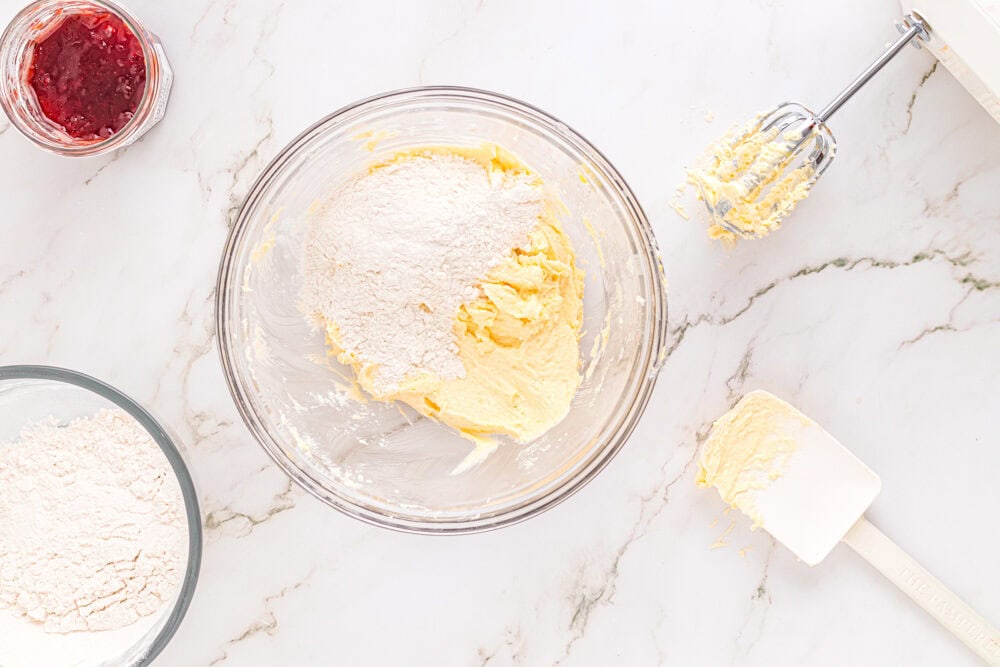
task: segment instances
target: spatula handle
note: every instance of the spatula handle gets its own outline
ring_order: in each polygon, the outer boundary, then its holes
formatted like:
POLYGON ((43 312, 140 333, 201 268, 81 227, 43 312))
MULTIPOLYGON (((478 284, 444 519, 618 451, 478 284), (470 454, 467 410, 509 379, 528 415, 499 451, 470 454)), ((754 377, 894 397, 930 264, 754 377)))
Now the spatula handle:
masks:
POLYGON ((862 516, 842 540, 847 544, 902 590, 990 665, 1000 665, 1000 630, 990 625, 986 620, 939 581, 866 519, 862 516))

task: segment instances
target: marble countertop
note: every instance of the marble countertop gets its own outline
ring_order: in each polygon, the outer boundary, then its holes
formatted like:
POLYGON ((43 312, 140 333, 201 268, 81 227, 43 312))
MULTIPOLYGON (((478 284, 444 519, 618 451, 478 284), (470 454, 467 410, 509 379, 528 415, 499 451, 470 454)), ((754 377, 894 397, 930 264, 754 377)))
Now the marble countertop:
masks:
MULTIPOLYGON (((365 664, 973 665, 971 654, 849 549, 842 546, 812 569, 739 518, 725 548, 710 548, 729 522, 717 495, 694 487, 696 450, 710 422, 750 388, 766 388, 793 401, 880 473, 884 487, 868 516, 995 624, 1000 622, 999 530, 1000 472, 1000 128, 926 51, 906 50, 834 118, 838 160, 779 235, 726 252, 706 241, 703 223, 680 220, 668 205, 687 163, 728 126, 785 98, 820 107, 894 36, 894 1, 665 3, 635 0, 614 3, 463 1, 368 3, 131 0, 130 5, 162 39, 177 76, 166 118, 137 144, 109 157, 74 160, 45 155, 0 120, 0 188, 6 213, 0 250, 0 363, 56 363, 98 376, 132 395, 179 435, 203 503, 207 542, 198 594, 174 641, 156 663, 164 667, 365 664), (386 90, 421 84, 459 84, 491 89, 530 101, 569 123, 605 152, 633 187, 656 228, 671 289, 669 355, 642 424, 613 463, 579 494, 538 518, 492 533, 452 539, 399 535, 348 519, 294 487, 251 438, 226 391, 216 349, 213 315, 215 273, 227 229, 256 174, 306 125, 350 101, 386 90)), ((20 0, 0 0, 4 20, 21 6, 20 0)))

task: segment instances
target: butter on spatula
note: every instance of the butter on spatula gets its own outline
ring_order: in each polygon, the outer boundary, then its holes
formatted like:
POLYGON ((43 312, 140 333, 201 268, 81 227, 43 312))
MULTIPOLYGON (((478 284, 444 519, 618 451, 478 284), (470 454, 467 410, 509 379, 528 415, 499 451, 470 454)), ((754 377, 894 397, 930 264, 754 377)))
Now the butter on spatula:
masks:
POLYGON ((755 527, 762 527, 809 565, 815 565, 825 557, 864 513, 879 492, 881 483, 877 475, 818 425, 791 405, 765 391, 754 391, 745 395, 735 407, 716 421, 702 449, 698 485, 716 487, 723 500, 753 519, 755 527))
POLYGON ((877 475, 817 424, 788 403, 762 390, 746 394, 732 409, 716 421, 702 448, 697 484, 716 488, 723 500, 752 519, 806 563, 813 566, 823 560, 840 540, 848 544, 990 664, 1000 665, 1000 632, 972 609, 865 519, 864 514, 882 487, 877 475))

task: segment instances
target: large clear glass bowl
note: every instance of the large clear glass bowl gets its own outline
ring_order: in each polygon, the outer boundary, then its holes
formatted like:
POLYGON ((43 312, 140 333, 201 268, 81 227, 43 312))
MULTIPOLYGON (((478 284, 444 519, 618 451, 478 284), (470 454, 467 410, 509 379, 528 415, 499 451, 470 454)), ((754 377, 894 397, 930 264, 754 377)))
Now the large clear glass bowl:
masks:
POLYGON ((217 321, 221 356, 230 390, 250 430, 276 462, 298 483, 321 500, 352 516, 382 526, 422 533, 457 533, 492 529, 533 516, 566 498, 600 471, 623 445, 640 417, 652 391, 664 348, 666 296, 658 250, 648 220, 622 177, 596 149, 565 124, 522 102, 485 91, 449 87, 431 87, 394 92, 367 99, 335 112, 301 134, 274 159, 252 187, 227 240, 218 280, 217 321), (480 464, 456 473, 473 445, 452 431, 399 405, 354 400, 345 388, 352 372, 328 356, 323 335, 299 312, 303 235, 312 208, 346 180, 376 161, 397 151, 427 145, 479 146, 486 141, 506 147, 535 171, 569 210, 562 221, 586 273, 581 372, 583 379, 566 419, 527 446, 501 439, 500 447, 480 464))
MULTIPOLYGON (((150 622, 138 621, 139 632, 130 632, 129 627, 115 632, 115 642, 101 641, 93 643, 103 651, 110 647, 112 654, 96 654, 89 643, 85 650, 75 646, 72 664, 79 667, 143 667, 150 664, 160 654, 176 632, 190 605, 197 583, 203 548, 203 538, 199 506, 192 478, 186 465, 171 438, 150 414, 134 401, 116 389, 94 378, 71 370, 45 366, 0 366, 0 443, 15 441, 22 430, 28 425, 50 418, 64 425, 75 419, 90 416, 104 409, 121 409, 134 418, 159 446, 174 473, 185 506, 188 550, 185 569, 174 596, 150 622)), ((55 634, 54 641, 73 636, 55 634)), ((5 651, 0 647, 0 665, 5 651)))

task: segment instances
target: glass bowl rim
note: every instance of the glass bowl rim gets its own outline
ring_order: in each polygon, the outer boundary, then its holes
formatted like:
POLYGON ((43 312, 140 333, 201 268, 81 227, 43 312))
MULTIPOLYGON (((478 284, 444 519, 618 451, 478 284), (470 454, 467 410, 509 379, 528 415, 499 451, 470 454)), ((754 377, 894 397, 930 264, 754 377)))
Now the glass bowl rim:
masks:
POLYGON ((137 667, 144 667, 152 663, 174 636, 189 608, 199 577, 204 541, 198 499, 190 472, 171 438, 148 411, 122 392, 102 381, 80 372, 60 367, 40 365, 11 365, 0 367, 0 382, 8 380, 41 380, 72 385, 93 393, 113 403, 133 417, 149 434, 161 449, 170 464, 180 488, 186 511, 188 535, 188 555, 186 568, 177 599, 166 622, 157 634, 148 650, 136 663, 137 667))
POLYGON ((645 411, 666 354, 667 322, 667 300, 665 279, 659 249, 650 222, 627 182, 605 156, 585 138, 562 121, 535 106, 513 97, 481 89, 461 86, 419 86, 388 91, 355 101, 319 119, 286 144, 262 171, 250 188, 229 231, 220 262, 216 286, 216 313, 217 345, 226 382, 237 409, 251 434, 268 455, 295 483, 325 504, 347 515, 371 525, 407 533, 427 535, 451 535, 484 532, 519 523, 550 509, 575 494, 607 466, 628 440, 645 411), (550 141, 558 139, 587 156, 619 199, 641 244, 641 254, 647 263, 651 291, 648 340, 632 373, 642 373, 632 390, 631 404, 598 447, 599 451, 559 484, 543 494, 518 505, 500 510, 483 517, 437 520, 401 517, 377 508, 367 507, 320 483, 291 460, 257 414, 238 371, 230 341, 229 290, 239 282, 234 274, 236 249, 243 240, 250 216, 274 179, 281 176, 287 163, 325 131, 378 104, 449 98, 490 106, 520 115, 544 127, 550 141))

